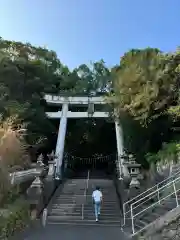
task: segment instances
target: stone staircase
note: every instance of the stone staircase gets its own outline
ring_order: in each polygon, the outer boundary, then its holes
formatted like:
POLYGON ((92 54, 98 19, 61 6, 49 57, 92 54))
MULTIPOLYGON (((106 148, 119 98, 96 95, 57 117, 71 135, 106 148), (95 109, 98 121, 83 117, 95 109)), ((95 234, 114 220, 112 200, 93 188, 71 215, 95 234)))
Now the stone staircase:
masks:
POLYGON ((98 224, 117 226, 121 227, 120 226, 120 220, 122 219, 119 203, 117 196, 115 187, 113 181, 108 179, 90 179, 89 181, 87 194, 86 201, 84 208, 84 220, 89 222, 93 222, 94 224, 95 219, 93 206, 92 203, 92 193, 95 188, 98 185, 100 187, 103 194, 103 202, 101 210, 100 220, 98 224))
POLYGON ((56 192, 48 209, 47 223, 52 223, 56 224, 61 223, 66 223, 77 222, 82 221, 82 205, 85 199, 84 195, 86 183, 86 179, 70 179, 68 180, 67 180, 63 187, 63 189, 61 185, 56 192))
POLYGON ((59 188, 55 194, 51 203, 48 208, 47 220, 46 223, 49 224, 62 224, 85 225, 94 225, 119 226, 120 228, 120 221, 121 217, 120 214, 120 210, 115 188, 112 180, 106 179, 90 179, 88 182, 88 188, 86 191, 87 185, 87 179, 68 179, 64 186, 59 188), (96 185, 100 186, 102 189, 104 200, 101 212, 101 216, 98 223, 95 222, 94 209, 92 202, 92 192, 96 185))

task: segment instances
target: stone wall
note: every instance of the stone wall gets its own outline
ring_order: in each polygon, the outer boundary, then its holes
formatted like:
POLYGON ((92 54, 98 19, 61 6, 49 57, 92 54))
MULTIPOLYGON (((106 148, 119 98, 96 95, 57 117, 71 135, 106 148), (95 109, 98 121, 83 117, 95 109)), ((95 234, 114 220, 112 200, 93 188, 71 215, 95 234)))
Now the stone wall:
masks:
POLYGON ((149 225, 144 231, 136 236, 133 237, 133 239, 140 240, 180 240, 180 206, 167 213, 167 214, 150 224, 149 225))
POLYGON ((159 233, 157 233, 157 238, 158 236, 159 234, 159 240, 160 238, 160 237, 165 240, 180 239, 180 216, 178 219, 170 224, 166 227, 159 233))
POLYGON ((149 240, 180 240, 180 216, 177 220, 166 226, 160 231, 159 231, 151 236, 145 236, 139 237, 139 240, 146 240, 144 239, 149 240))
POLYGON ((54 179, 53 178, 47 179, 49 178, 46 178, 42 179, 42 186, 40 185, 31 186, 28 190, 28 200, 30 204, 31 208, 31 211, 34 211, 36 215, 36 217, 40 215, 43 210, 48 204, 55 192, 60 183, 54 179))

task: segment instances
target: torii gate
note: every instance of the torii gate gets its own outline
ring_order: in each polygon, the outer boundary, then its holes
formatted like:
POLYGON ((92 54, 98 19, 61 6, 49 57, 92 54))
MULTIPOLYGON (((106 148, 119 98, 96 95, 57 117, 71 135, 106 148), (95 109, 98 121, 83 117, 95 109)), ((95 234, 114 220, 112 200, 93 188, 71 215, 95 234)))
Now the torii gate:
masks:
MULTIPOLYGON (((57 157, 56 164, 56 170, 58 175, 62 175, 60 170, 62 165, 64 149, 66 131, 67 127, 67 119, 70 118, 87 118, 91 117, 94 118, 108 118, 109 116, 109 112, 94 111, 96 105, 103 104, 107 104, 104 98, 102 97, 73 97, 69 96, 69 97, 54 95, 46 94, 44 97, 48 105, 55 105, 60 107, 60 111, 54 112, 46 112, 48 118, 55 119, 60 119, 59 129, 58 134, 55 153, 57 157), (80 105, 87 106, 87 111, 85 112, 72 112, 68 110, 69 106, 70 105, 78 106, 80 105), (92 113, 89 113, 88 108, 92 107, 91 112, 92 113)), ((128 172, 127 168, 123 165, 123 133, 122 128, 120 124, 116 119, 115 122, 116 138, 117 146, 118 160, 120 175, 128 176, 128 172)))

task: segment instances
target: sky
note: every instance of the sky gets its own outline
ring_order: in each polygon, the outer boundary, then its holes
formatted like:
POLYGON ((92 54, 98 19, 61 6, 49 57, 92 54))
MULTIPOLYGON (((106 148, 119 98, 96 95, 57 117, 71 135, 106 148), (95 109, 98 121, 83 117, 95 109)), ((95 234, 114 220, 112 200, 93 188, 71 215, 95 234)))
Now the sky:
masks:
POLYGON ((0 36, 6 39, 17 41, 29 42, 34 45, 46 46, 50 49, 56 51, 60 60, 72 69, 86 62, 86 64, 103 59, 109 67, 120 62, 120 57, 127 51, 134 48, 156 47, 164 51, 174 51, 180 44, 180 33, 179 29, 180 17, 180 0, 99 0, 12 0, 0 0, 0 36))

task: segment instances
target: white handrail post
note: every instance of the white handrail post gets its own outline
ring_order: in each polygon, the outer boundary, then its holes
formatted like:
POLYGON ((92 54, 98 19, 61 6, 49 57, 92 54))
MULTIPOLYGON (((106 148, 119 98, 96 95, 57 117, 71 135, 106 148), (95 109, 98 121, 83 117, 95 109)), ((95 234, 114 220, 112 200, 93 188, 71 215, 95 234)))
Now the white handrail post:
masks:
POLYGON ((84 204, 86 197, 86 183, 85 186, 83 197, 82 210, 82 220, 84 220, 84 204))
POLYGON ((90 170, 88 170, 87 180, 86 189, 88 189, 89 183, 90 170))
POLYGON ((125 205, 126 205, 124 202, 123 207, 123 215, 124 221, 123 226, 125 226, 125 222, 126 218, 125 213, 126 215, 125 211, 126 209, 125 205))
POLYGON ((133 205, 132 203, 130 209, 131 207, 131 219, 132 225, 132 229, 133 235, 135 233, 134 222, 133 209, 133 205))
POLYGON ((42 222, 43 227, 47 226, 46 225, 47 219, 47 209, 46 207, 43 211, 42 222))
POLYGON ((84 220, 84 204, 82 204, 82 220, 84 220))
POLYGON ((11 185, 12 185, 16 182, 15 181, 16 172, 13 172, 12 175, 11 181, 11 185))
POLYGON ((88 170, 88 172, 85 186, 84 195, 83 201, 84 201, 82 205, 82 220, 84 220, 84 207, 87 195, 87 192, 89 184, 89 180, 90 170, 88 170))
POLYGON ((173 181, 173 186, 176 200, 177 208, 179 206, 178 199, 177 192, 174 180, 173 181))
POLYGON ((159 189, 159 185, 157 183, 157 191, 158 201, 160 205, 160 196, 159 189))

